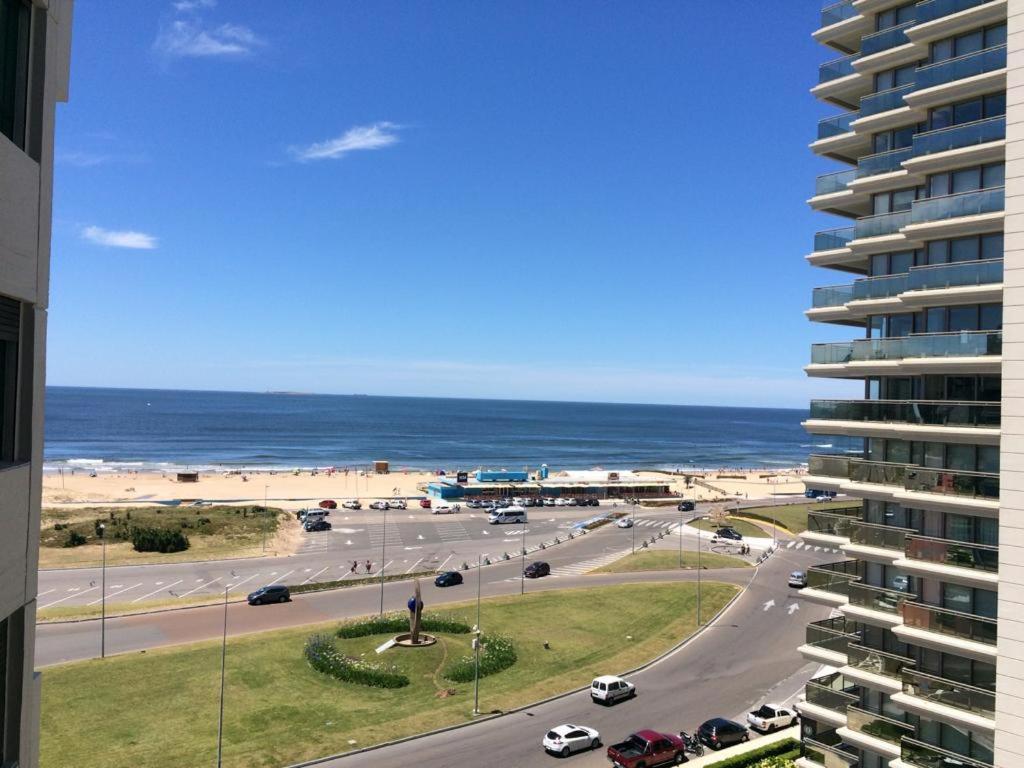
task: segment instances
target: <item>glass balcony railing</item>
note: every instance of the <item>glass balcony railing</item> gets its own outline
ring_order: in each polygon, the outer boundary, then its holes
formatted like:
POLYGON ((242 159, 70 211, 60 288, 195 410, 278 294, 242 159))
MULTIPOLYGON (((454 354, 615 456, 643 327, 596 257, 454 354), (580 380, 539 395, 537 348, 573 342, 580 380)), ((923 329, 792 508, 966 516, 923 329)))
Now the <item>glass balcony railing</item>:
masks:
POLYGON ((819 84, 831 81, 843 77, 854 74, 853 62, 859 57, 859 53, 843 57, 821 64, 819 68, 819 84))
POLYGON ((915 25, 917 21, 911 21, 863 37, 861 43, 861 55, 867 56, 902 45, 910 42, 905 32, 907 28, 915 25))
POLYGON ((851 123, 860 117, 859 111, 853 111, 820 120, 818 124, 817 138, 820 140, 851 132, 851 123))
POLYGON ((858 161, 858 166, 856 170, 856 177, 861 178, 901 170, 903 161, 913 156, 913 147, 911 146, 874 154, 862 157, 858 161))
POLYGON ((991 259, 936 265, 912 267, 908 275, 906 290, 935 290, 958 286, 981 285, 991 285, 1003 282, 1004 263, 1002 259, 991 259))
POLYGON ((868 238, 898 233, 900 229, 911 223, 911 210, 904 210, 895 212, 878 214, 857 218, 854 228, 855 239, 868 238))
POLYGON ((908 695, 927 700, 936 704, 948 706, 994 720, 995 704, 995 692, 910 669, 902 671, 903 692, 908 695))
POLYGON ((848 648, 848 658, 847 665, 864 672, 890 678, 900 679, 902 672, 906 669, 914 667, 915 663, 913 659, 851 643, 848 648))
POLYGON ((851 730, 898 745, 904 736, 914 736, 915 730, 911 724, 883 715, 871 712, 858 706, 849 706, 847 710, 847 727, 851 730))
POLYGON ((860 112, 863 117, 900 108, 906 106, 903 97, 917 87, 913 82, 901 86, 872 94, 862 97, 860 103, 860 112))
POLYGON ((935 130, 914 134, 912 142, 912 158, 1004 139, 1006 134, 1006 122, 1005 115, 935 130))
POLYGON ((913 465, 865 460, 849 456, 812 454, 808 460, 808 475, 845 479, 856 482, 880 485, 898 486, 911 491, 991 499, 999 499, 999 474, 935 469, 913 465))
POLYGON ((1006 46, 1002 45, 922 67, 916 69, 916 89, 920 90, 996 70, 1006 68, 1007 54, 1006 46))
POLYGON ((846 227, 816 233, 814 241, 814 252, 845 248, 854 237, 854 227, 846 227))
POLYGON ((997 624, 996 620, 915 602, 904 602, 901 609, 904 626, 994 646, 997 640, 997 624))
POLYGON ((821 308, 840 307, 844 305, 853 298, 853 284, 844 285, 821 287, 813 289, 812 294, 812 306, 815 308, 821 308))
POLYGON ((999 427, 1001 418, 1001 402, 991 402, 873 400, 813 400, 810 405, 810 419, 863 422, 900 423, 936 426, 978 427, 999 427))
POLYGON ((808 475, 815 476, 848 479, 849 475, 851 457, 839 455, 811 454, 808 460, 808 475))
POLYGON ((917 768, 992 768, 992 762, 986 762, 968 757, 906 737, 900 742, 901 752, 901 762, 917 768))
POLYGON ((901 591, 868 585, 861 582, 849 584, 848 593, 849 603, 866 609, 895 615, 899 614, 900 605, 905 601, 916 599, 916 595, 901 591))
POLYGON ((859 768, 859 749, 845 744, 834 729, 822 732, 813 736, 804 736, 802 740, 802 756, 807 759, 827 768, 859 768))
POLYGON ((845 538, 849 538, 852 527, 859 519, 859 508, 858 515, 840 514, 824 511, 808 511, 808 532, 845 538))
POLYGON ((916 7, 916 23, 921 24, 981 5, 992 0, 926 0, 923 2, 919 2, 916 7))
POLYGON ((1004 187, 994 187, 943 196, 921 199, 913 202, 910 223, 922 223, 972 215, 976 215, 1004 210, 1004 187))
POLYGON ((821 28, 827 27, 858 15, 857 11, 853 8, 852 4, 853 0, 842 0, 839 2, 831 4, 823 8, 821 12, 821 28))
POLYGON ((937 564, 970 569, 994 573, 998 571, 998 546, 968 543, 952 540, 910 534, 906 537, 904 550, 907 559, 937 564))
POLYGON ((851 542, 863 546, 904 552, 905 547, 905 539, 910 530, 893 526, 882 525, 858 521, 852 525, 849 537, 851 542))
POLYGON ((859 636, 846 631, 845 617, 840 617, 825 619, 807 625, 805 637, 806 645, 844 655, 847 653, 847 646, 852 642, 859 640, 859 636))
POLYGON ((847 680, 839 673, 833 673, 808 681, 805 687, 806 702, 825 708, 840 714, 845 714, 848 705, 855 705, 859 702, 860 690, 858 686, 847 680))
POLYGON ((861 339, 849 342, 826 343, 812 345, 811 360, 813 364, 838 364, 861 361, 893 360, 938 357, 979 357, 1002 355, 1002 331, 980 331, 955 333, 927 334, 880 339, 861 339))
POLYGON ((856 280, 853 284, 853 300, 863 300, 893 297, 907 290, 907 272, 897 274, 872 277, 856 280))
POLYGON ((850 584, 860 578, 856 571, 857 561, 849 560, 825 565, 811 566, 807 571, 807 587, 844 596, 848 595, 848 588, 850 584))
POLYGON ((845 190, 849 182, 855 180, 857 173, 856 169, 850 169, 819 176, 817 177, 815 187, 815 195, 825 195, 845 190))

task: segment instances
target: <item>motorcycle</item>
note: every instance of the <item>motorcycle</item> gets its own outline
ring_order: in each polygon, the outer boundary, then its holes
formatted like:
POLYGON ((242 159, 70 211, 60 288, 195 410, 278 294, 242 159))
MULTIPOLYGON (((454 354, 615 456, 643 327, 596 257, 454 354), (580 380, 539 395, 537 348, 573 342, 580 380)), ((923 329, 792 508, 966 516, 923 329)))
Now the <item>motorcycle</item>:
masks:
POLYGON ((680 738, 683 741, 686 753, 687 751, 697 756, 701 756, 704 752, 704 748, 696 733, 692 736, 688 735, 684 730, 678 733, 680 738))

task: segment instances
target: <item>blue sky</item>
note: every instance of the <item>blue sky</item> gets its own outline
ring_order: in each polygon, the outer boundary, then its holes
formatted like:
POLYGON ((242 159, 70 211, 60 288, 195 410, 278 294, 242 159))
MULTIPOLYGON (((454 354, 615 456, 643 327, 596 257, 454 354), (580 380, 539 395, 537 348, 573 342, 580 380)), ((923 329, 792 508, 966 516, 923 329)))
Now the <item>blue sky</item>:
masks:
POLYGON ((814 231, 843 224, 806 207, 814 176, 833 168, 807 151, 818 118, 831 112, 807 94, 827 53, 810 39, 820 5, 816 0, 699 2, 390 2, 191 0, 131 3, 132 13, 115 13, 101 0, 77 0, 75 9, 70 102, 58 108, 48 377, 50 384, 553 399, 805 407, 808 398, 854 391, 850 385, 804 378, 810 343, 852 337, 853 330, 810 325, 803 316, 812 286, 848 280, 804 265, 814 231))

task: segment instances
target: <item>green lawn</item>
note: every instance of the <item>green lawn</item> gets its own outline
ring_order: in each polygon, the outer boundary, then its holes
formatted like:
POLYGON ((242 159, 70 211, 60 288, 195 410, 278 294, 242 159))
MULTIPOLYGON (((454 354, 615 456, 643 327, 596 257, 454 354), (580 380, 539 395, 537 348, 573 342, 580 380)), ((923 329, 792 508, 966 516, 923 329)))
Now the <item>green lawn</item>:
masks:
MULTIPOLYGON (((679 568, 679 551, 663 550, 645 550, 632 554, 628 554, 618 560, 594 570, 593 573, 619 573, 645 571, 673 570, 679 568)), ((710 552, 703 552, 700 557, 700 563, 703 569, 746 567, 750 564, 741 558, 710 552)), ((696 551, 683 551, 683 569, 696 569, 698 560, 696 551)))
POLYGON ((764 518, 777 520, 778 524, 794 534, 801 533, 807 529, 807 511, 826 511, 833 509, 853 506, 855 502, 847 501, 817 502, 813 501, 773 506, 755 507, 740 510, 740 516, 749 515, 757 515, 764 518))
MULTIPOLYGON (((752 523, 729 516, 723 519, 722 525, 732 527, 739 533, 745 537, 770 537, 772 533, 752 523)), ((697 521, 692 521, 687 524, 693 527, 699 527, 700 530, 707 531, 713 531, 720 526, 708 519, 704 519, 697 521)))
MULTIPOLYGON (((442 635, 430 649, 391 649, 384 658, 403 667, 412 682, 404 689, 385 690, 338 682, 312 671, 302 657, 303 642, 314 631, 331 631, 333 624, 233 638, 228 646, 224 763, 231 768, 279 766, 375 743, 470 719, 473 684, 458 685, 442 680, 439 673, 449 659, 469 652, 467 635, 442 635), (452 696, 438 699, 438 692, 451 688, 452 696)), ((215 764, 220 658, 219 642, 205 643, 47 668, 43 675, 41 768, 175 768, 215 764)), ((485 600, 481 623, 486 632, 511 636, 520 660, 510 669, 481 680, 481 710, 507 709, 588 683, 596 675, 623 671, 657 655, 694 631, 695 588, 694 584, 645 584, 556 591, 485 600)), ((738 590, 732 585, 704 582, 702 608, 706 617, 716 613, 738 590)), ((384 636, 338 641, 340 651, 350 656, 371 655, 384 636)), ((475 624, 474 605, 468 602, 445 610, 475 624)), ((539 738, 548 724, 540 723, 526 738, 539 738)))

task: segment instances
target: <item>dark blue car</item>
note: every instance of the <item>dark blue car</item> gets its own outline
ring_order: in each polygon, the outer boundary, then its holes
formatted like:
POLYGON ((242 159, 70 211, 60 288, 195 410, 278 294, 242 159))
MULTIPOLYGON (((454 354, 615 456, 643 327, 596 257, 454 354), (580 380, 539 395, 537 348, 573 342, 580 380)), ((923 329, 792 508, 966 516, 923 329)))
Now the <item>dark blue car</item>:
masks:
POLYGON ((446 587, 458 585, 463 583, 462 575, 456 571, 448 571, 440 574, 436 577, 434 582, 436 587, 446 587))

